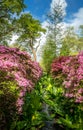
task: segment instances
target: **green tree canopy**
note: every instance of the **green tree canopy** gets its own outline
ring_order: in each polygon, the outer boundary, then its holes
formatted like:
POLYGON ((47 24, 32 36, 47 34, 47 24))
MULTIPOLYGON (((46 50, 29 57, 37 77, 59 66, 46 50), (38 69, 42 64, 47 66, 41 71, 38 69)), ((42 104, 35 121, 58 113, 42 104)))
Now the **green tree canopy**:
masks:
POLYGON ((41 36, 41 32, 43 32, 43 34, 46 30, 42 28, 40 21, 35 19, 36 18, 33 18, 31 14, 27 13, 28 14, 22 14, 20 18, 18 20, 19 32, 18 30, 19 36, 18 40, 23 47, 27 49, 28 49, 28 50, 33 56, 34 60, 36 60, 36 52, 38 45, 35 49, 34 45, 35 46, 36 39, 40 37, 41 36))
POLYGON ((65 55, 63 56, 69 55, 76 54, 82 50, 83 50, 83 38, 82 33, 83 29, 82 28, 81 29, 82 25, 78 28, 78 32, 80 33, 76 33, 74 29, 74 27, 68 27, 65 32, 65 36, 62 41, 62 45, 60 49, 60 55, 65 55))
POLYGON ((10 34, 14 31, 15 27, 13 23, 12 22, 13 18, 14 20, 14 14, 15 16, 20 14, 20 13, 23 9, 24 7, 25 9, 24 0, 12 0, 14 1, 8 0, 0 0, 0 42, 1 40, 0 44, 6 43, 4 44, 6 44, 8 39, 10 38, 10 34))
POLYGON ((24 5, 24 0, 17 0, 19 1, 15 0, 12 1, 8 0, 0 0, 0 13, 1 11, 0 16, 0 20, 4 18, 8 18, 13 14, 15 13, 18 14, 23 10, 23 8, 27 7, 24 5))

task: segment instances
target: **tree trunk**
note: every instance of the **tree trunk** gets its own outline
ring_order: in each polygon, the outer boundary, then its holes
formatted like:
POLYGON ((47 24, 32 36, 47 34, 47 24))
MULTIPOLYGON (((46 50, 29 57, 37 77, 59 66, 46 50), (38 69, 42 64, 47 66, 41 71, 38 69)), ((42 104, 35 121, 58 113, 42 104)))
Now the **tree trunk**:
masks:
POLYGON ((37 61, 36 50, 34 49, 33 40, 32 38, 30 41, 30 46, 33 56, 34 61, 37 61))
POLYGON ((36 52, 34 48, 30 48, 32 49, 33 57, 34 61, 37 61, 36 52))

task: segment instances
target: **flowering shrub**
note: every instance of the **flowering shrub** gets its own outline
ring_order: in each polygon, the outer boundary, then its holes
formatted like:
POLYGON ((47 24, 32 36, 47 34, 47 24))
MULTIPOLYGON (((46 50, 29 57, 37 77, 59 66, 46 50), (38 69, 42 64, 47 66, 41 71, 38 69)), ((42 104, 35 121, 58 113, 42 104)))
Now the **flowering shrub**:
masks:
POLYGON ((63 68, 63 65, 68 58, 69 60, 69 57, 63 56, 61 57, 60 57, 54 60, 52 64, 51 71, 51 72, 53 75, 53 76, 57 78, 57 76, 61 76, 63 68))
POLYGON ((63 79, 62 86, 63 86, 65 90, 64 93, 65 91, 65 96, 69 98, 74 99, 74 102, 79 103, 83 103, 83 52, 82 52, 76 56, 61 57, 57 59, 52 63, 52 67, 51 72, 53 74, 54 78, 61 78, 63 79))
POLYGON ((17 91, 19 91, 18 99, 17 100, 16 105, 18 109, 18 112, 20 113, 22 112, 22 108, 23 102, 24 104, 23 97, 24 97, 26 92, 29 91, 27 92, 31 91, 37 81, 40 77, 42 73, 42 71, 40 67, 39 68, 39 64, 31 60, 30 56, 25 52, 21 51, 17 48, 11 48, 3 46, 0 46, 0 74, 2 71, 4 75, 1 78, 0 76, 0 81, 5 81, 7 80, 14 81, 12 80, 16 81, 17 85, 17 91))

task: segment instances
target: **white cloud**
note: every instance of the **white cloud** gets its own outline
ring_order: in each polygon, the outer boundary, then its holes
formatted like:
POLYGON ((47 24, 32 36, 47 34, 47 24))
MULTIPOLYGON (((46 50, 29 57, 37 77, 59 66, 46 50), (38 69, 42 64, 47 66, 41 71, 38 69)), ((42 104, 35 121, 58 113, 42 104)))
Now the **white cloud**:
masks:
POLYGON ((65 31, 67 27, 74 27, 74 30, 77 34, 79 26, 82 25, 83 25, 83 8, 79 8, 78 12, 77 12, 73 14, 72 15, 72 19, 67 20, 67 22, 63 22, 63 31, 65 31))
MULTIPOLYGON (((65 31, 67 27, 72 26, 76 29, 74 30, 77 31, 78 27, 83 24, 83 8, 81 8, 78 10, 79 11, 71 15, 73 16, 72 19, 71 19, 66 22, 60 23, 63 25, 62 28, 62 34, 64 34, 64 30, 65 31)), ((67 6, 67 4, 65 0, 52 0, 51 5, 50 4, 51 10, 55 5, 56 3, 61 2, 59 3, 64 5, 63 6, 64 12, 67 6)), ((47 32, 46 34, 42 34, 41 39, 41 44, 44 44, 46 40, 47 32)), ((49 26, 49 23, 46 21, 45 20, 42 24, 42 27, 47 29, 48 32, 47 26, 49 26)))
POLYGON ((77 13, 73 14, 73 18, 70 20, 69 21, 70 26, 74 26, 75 30, 77 30, 80 25, 83 25, 83 8, 80 8, 77 13))
MULTIPOLYGON (((68 27, 68 26, 72 26, 76 29, 74 30, 77 31, 79 26, 82 25, 83 25, 83 8, 81 8, 78 10, 79 11, 73 14, 72 15, 72 19, 68 20, 67 21, 66 23, 65 21, 63 27, 64 25, 64 29, 68 27)), ((52 0, 50 7, 51 7, 51 11, 53 11, 53 7, 54 8, 58 5, 56 4, 60 4, 62 8, 63 12, 63 14, 66 14, 66 9, 67 5, 66 0, 52 0)))

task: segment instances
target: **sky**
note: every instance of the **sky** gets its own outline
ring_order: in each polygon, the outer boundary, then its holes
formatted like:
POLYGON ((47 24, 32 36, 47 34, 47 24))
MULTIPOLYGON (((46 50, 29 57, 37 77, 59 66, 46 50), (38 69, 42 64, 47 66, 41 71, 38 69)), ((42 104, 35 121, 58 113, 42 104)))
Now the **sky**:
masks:
MULTIPOLYGON (((24 1, 27 6, 27 7, 24 11, 24 13, 27 12, 25 13, 29 12, 31 13, 33 17, 39 20, 40 20, 41 24, 42 24, 43 28, 47 28, 46 27, 48 24, 46 15, 48 14, 51 9, 52 12, 52 8, 56 5, 56 3, 60 1, 62 3, 63 7, 63 11, 65 15, 64 22, 64 26, 65 28, 69 26, 74 26, 74 27, 77 32, 78 27, 83 24, 83 0, 24 0, 24 1)), ((42 34, 41 39, 41 44, 44 44, 46 39, 46 34, 42 34)), ((15 40, 16 38, 17 40, 17 36, 15 36, 12 38, 12 42, 11 42, 12 44, 15 40)))
MULTIPOLYGON (((64 23, 67 24, 71 24, 73 26, 77 27, 81 24, 83 24, 83 0, 60 0, 62 2, 63 4, 64 9, 66 16, 65 14, 64 23)), ((45 23, 46 25, 45 20, 46 22, 46 16, 49 12, 52 7, 52 5, 53 7, 55 3, 56 4, 59 0, 29 0, 25 0, 25 4, 28 6, 25 10, 25 12, 30 12, 33 16, 34 17, 37 19, 38 19, 42 22, 40 23, 45 23)))

